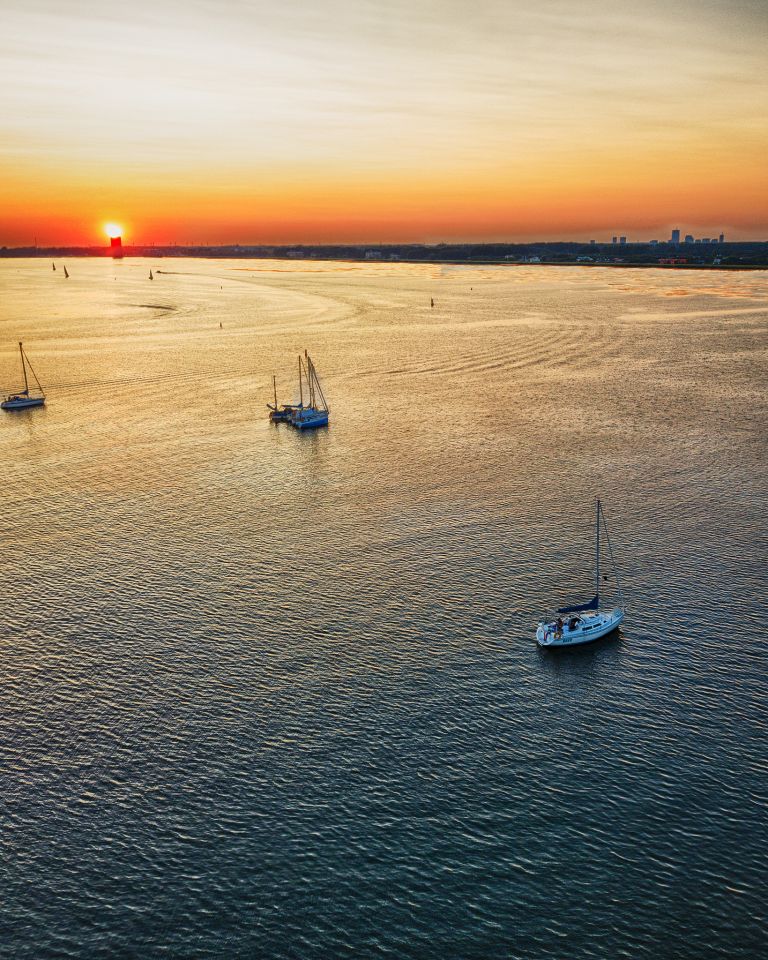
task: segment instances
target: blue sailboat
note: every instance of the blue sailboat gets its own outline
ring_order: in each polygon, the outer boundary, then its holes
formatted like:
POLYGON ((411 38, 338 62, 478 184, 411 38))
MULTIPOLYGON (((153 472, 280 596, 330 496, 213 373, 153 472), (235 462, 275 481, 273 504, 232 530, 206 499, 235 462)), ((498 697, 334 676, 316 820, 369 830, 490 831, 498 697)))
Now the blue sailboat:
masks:
POLYGON ((537 642, 541 647, 558 648, 580 645, 592 642, 604 636, 617 628, 624 618, 625 610, 622 591, 618 579, 605 517, 599 498, 596 503, 595 596, 588 601, 580 604, 564 606, 557 610, 558 616, 553 620, 539 622, 536 633, 537 642), (600 544, 601 522, 604 530, 614 574, 618 588, 619 605, 607 610, 600 609, 600 544))
POLYGON ((300 404, 291 408, 288 421, 299 430, 312 429, 328 425, 330 412, 313 362, 305 350, 304 361, 299 355, 299 380, 300 404), (306 404, 304 386, 306 380, 306 404))

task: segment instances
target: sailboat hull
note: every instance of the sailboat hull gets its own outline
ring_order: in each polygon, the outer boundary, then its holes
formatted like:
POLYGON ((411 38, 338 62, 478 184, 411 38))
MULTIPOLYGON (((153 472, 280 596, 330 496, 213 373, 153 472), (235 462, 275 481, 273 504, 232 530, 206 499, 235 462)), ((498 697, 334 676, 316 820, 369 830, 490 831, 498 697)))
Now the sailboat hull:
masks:
POLYGON ((624 612, 620 607, 606 612, 598 612, 577 617, 567 618, 562 630, 557 630, 556 622, 539 623, 536 633, 536 639, 539 646, 549 648, 558 648, 578 646, 591 643, 605 636, 617 628, 624 619, 624 612))
POLYGON ((298 415, 292 418, 291 422, 293 426, 300 430, 317 428, 327 426, 329 421, 329 416, 327 411, 314 411, 304 410, 298 415))
POLYGON ((0 404, 0 409, 11 411, 18 410, 22 410, 30 408, 44 406, 45 402, 45 397, 30 397, 16 396, 8 398, 0 404))

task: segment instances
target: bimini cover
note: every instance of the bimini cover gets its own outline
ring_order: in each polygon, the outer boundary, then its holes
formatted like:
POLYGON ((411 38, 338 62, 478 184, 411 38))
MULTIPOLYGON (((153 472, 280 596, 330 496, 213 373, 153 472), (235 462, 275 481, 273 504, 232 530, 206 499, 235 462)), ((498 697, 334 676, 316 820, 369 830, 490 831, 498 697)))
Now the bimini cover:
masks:
POLYGON ((559 614, 577 613, 578 612, 598 609, 599 603, 599 595, 596 594, 594 598, 588 602, 583 604, 564 607, 557 610, 559 614))

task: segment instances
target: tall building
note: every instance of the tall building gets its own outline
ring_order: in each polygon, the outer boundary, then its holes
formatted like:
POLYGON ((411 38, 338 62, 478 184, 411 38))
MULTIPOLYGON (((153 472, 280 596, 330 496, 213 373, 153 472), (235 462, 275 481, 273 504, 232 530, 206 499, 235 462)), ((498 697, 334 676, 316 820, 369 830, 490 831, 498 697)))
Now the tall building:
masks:
POLYGON ((626 236, 620 236, 619 241, 619 243, 623 245, 626 244, 627 240, 626 236))
POLYGON ((673 229, 671 235, 671 243, 676 245, 680 243, 680 229, 673 229))
POLYGON ((722 232, 719 236, 719 243, 724 243, 725 239, 724 235, 722 232))
POLYGON ((618 243, 618 239, 617 236, 613 236, 612 239, 612 244, 616 244, 618 243))

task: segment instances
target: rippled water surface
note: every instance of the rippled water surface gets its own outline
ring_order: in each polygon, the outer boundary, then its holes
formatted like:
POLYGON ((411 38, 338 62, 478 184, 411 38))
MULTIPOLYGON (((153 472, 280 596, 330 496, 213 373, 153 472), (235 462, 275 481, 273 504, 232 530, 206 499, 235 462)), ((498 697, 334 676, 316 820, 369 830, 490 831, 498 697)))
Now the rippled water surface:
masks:
POLYGON ((0 956, 16 958, 512 958, 750 958, 765 955, 766 795, 766 274, 174 260, 73 260, 68 281, 43 260, 0 261, 0 385, 16 388, 19 338, 49 394, 46 409, 1 416, 0 795, 0 956), (620 633, 576 652, 541 652, 532 638, 537 618, 562 600, 590 596, 593 498, 602 496, 630 610, 620 633), (331 427, 306 436, 264 419, 275 371, 282 400, 293 399, 297 353, 306 347, 315 360, 331 406, 331 427))

